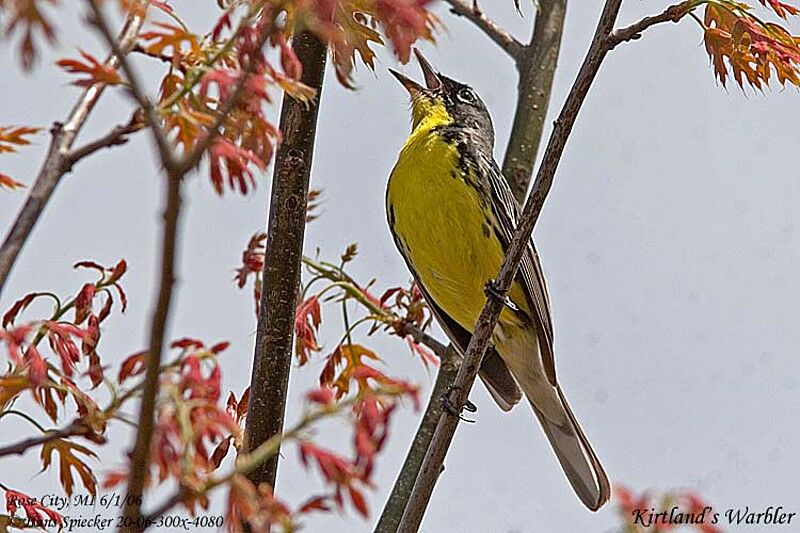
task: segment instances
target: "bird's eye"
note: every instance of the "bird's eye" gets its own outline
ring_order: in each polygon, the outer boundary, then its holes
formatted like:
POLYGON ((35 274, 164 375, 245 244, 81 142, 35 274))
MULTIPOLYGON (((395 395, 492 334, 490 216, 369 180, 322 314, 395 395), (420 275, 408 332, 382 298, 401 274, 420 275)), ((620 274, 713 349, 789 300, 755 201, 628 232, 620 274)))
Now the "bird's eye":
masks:
POLYGON ((465 87, 461 89, 457 92, 457 98, 465 103, 472 104, 476 102, 476 97, 474 93, 471 89, 465 87))

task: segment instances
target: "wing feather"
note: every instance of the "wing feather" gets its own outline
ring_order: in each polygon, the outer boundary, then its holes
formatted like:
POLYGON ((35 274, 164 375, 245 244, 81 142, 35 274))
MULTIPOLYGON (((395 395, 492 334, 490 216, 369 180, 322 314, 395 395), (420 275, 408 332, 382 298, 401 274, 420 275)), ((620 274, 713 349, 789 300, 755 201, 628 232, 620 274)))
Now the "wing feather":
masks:
MULTIPOLYGON (((534 319, 540 338, 542 361, 549 380, 553 386, 557 385, 553 349, 553 329, 549 296, 540 260, 532 240, 530 240, 526 251, 521 261, 517 279, 521 282, 535 315, 534 319)), ((520 208, 506 180, 494 159, 477 153, 474 157, 476 176, 487 180, 492 197, 491 206, 500 230, 497 234, 505 253, 508 249, 519 221, 520 208)))

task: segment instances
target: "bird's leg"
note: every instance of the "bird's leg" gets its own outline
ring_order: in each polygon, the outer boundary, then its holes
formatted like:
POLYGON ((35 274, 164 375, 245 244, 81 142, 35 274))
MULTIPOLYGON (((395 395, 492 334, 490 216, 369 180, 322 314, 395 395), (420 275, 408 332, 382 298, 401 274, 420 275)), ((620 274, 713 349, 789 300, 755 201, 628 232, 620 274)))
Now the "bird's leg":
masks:
POLYGON ((485 283, 484 291, 486 295, 502 301, 504 306, 516 313, 520 312, 520 308, 507 296, 504 296, 494 279, 490 279, 485 283))
POLYGON ((442 409, 450 415, 457 416, 464 422, 474 423, 475 421, 466 418, 461 414, 463 410, 471 413, 475 413, 477 411, 477 407, 471 401, 467 399, 465 404, 459 408, 455 406, 451 399, 451 396, 454 391, 460 389, 460 387, 450 385, 441 399, 442 409))

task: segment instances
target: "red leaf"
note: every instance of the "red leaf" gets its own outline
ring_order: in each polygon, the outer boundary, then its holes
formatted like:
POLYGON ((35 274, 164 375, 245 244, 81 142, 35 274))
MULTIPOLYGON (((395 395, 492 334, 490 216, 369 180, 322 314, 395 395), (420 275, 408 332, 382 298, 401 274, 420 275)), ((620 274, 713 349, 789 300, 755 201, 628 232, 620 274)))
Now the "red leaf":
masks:
POLYGON ((121 385, 127 378, 141 374, 145 369, 145 359, 147 352, 145 351, 141 351, 126 358, 121 365, 118 376, 118 381, 121 385))
POLYGON ((28 364, 28 370, 30 379, 33 384, 38 387, 43 384, 47 376, 47 367, 36 346, 32 344, 26 349, 25 358, 28 364))
POLYGON ((86 283, 75 298, 75 315, 74 324, 79 325, 88 318, 92 310, 92 303, 96 289, 94 284, 90 283, 86 283))
POLYGON ((36 298, 43 295, 44 293, 35 292, 29 294, 18 300, 11 307, 3 316, 2 323, 2 327, 5 328, 12 324, 20 312, 22 311, 36 298))
POLYGON ((335 400, 335 396, 332 390, 326 387, 322 387, 311 391, 306 395, 308 401, 318 404, 323 405, 332 405, 335 400))
POLYGON ((115 283, 126 273, 127 269, 127 265, 126 261, 122 258, 111 270, 111 274, 105 283, 115 283))
POLYGON ((365 518, 368 518, 369 512, 363 493, 356 489, 351 486, 349 488, 349 492, 351 500, 354 506, 361 515, 365 518))
POLYGON ((229 186, 233 189, 238 189, 243 195, 257 184, 251 168, 251 164, 260 170, 266 169, 266 163, 252 151, 238 146, 229 140, 218 136, 213 143, 209 151, 211 179, 213 187, 218 194, 222 194, 226 175, 229 186))
POLYGON ((52 529, 56 526, 63 526, 63 519, 60 514, 40 504, 37 499, 17 491, 6 489, 6 508, 10 516, 14 516, 18 508, 22 507, 30 524, 37 527, 52 529))

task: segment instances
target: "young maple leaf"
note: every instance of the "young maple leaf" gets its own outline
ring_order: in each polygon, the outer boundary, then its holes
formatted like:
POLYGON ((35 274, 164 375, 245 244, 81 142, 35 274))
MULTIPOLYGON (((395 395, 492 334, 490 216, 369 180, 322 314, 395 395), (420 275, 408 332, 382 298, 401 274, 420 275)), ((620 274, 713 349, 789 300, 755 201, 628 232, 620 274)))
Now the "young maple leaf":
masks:
POLYGON ((19 29, 22 34, 19 51, 21 64, 26 71, 32 68, 37 56, 37 46, 35 42, 35 34, 40 34, 50 43, 55 42, 55 31, 49 20, 44 16, 41 6, 45 4, 55 5, 57 0, 14 0, 16 1, 0 2, 0 7, 8 10, 5 32, 8 35, 19 29))
POLYGON ((198 36, 181 27, 163 23, 155 22, 154 25, 163 31, 151 31, 140 34, 142 40, 150 43, 143 47, 144 53, 155 56, 169 58, 175 67, 183 61, 193 63, 202 58, 202 49, 198 36), (166 52, 171 49, 171 53, 166 52))
POLYGON ((713 65, 716 76, 724 86, 729 72, 740 87, 746 83, 759 90, 770 83, 773 70, 781 86, 789 83, 800 87, 800 39, 791 35, 787 30, 776 24, 764 22, 749 11, 749 6, 729 0, 719 0, 717 4, 706 4, 704 22, 706 28, 704 35, 705 46, 713 65))
POLYGON ((305 364, 308 360, 311 353, 320 351, 320 347, 317 340, 317 335, 321 321, 321 309, 318 295, 313 295, 297 306, 294 325, 295 335, 295 352, 301 366, 305 364))
POLYGON ((42 463, 42 472, 50 466, 53 452, 59 452, 59 478, 66 495, 71 496, 73 491, 74 481, 72 470, 74 469, 81 479, 83 485, 92 496, 96 495, 97 482, 94 475, 90 468, 76 453, 82 454, 88 457, 96 458, 97 456, 92 450, 65 439, 54 439, 43 444, 40 456, 42 463))
POLYGON ((210 163, 210 169, 212 184, 217 194, 222 194, 224 189, 225 175, 227 174, 228 185, 233 189, 238 189, 242 194, 246 194, 250 187, 255 187, 256 182, 250 164, 262 171, 267 167, 263 160, 252 151, 237 145, 223 137, 218 137, 213 143, 209 151, 210 163))
POLYGON ((121 78, 116 69, 97 60, 95 57, 79 48, 80 55, 84 58, 85 62, 75 59, 61 59, 56 62, 57 65, 72 74, 86 74, 85 78, 78 79, 72 82, 72 84, 80 87, 89 87, 98 83, 103 83, 109 85, 117 85, 123 83, 121 78))
POLYGON ((437 20, 424 8, 431 0, 375 0, 376 13, 387 36, 392 43, 396 54, 402 63, 406 63, 410 57, 411 48, 416 40, 421 38, 432 41, 432 29, 437 20))

